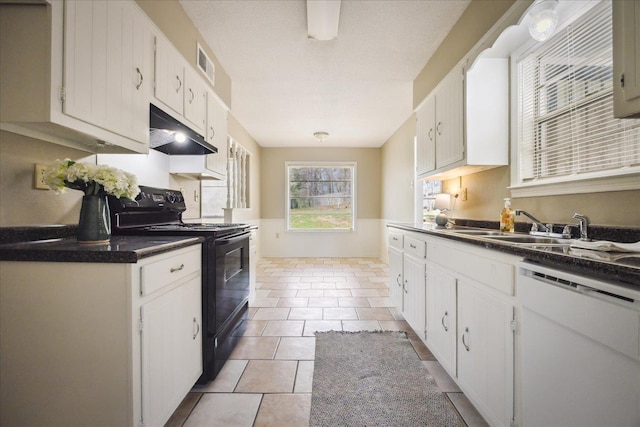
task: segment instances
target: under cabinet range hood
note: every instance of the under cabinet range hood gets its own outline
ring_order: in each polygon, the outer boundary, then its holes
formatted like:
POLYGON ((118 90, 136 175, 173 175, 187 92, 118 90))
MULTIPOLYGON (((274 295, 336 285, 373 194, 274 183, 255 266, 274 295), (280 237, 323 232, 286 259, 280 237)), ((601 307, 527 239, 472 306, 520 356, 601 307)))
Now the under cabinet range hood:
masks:
POLYGON ((204 137, 154 105, 150 103, 150 121, 149 138, 150 148, 154 149, 169 155, 204 155, 217 153, 217 148, 206 141, 204 137))

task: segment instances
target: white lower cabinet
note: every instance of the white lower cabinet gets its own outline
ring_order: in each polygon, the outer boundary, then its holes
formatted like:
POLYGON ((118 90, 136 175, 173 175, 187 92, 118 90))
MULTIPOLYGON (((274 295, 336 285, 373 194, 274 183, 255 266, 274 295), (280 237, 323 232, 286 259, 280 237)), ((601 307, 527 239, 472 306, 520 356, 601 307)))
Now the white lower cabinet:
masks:
POLYGON ((403 312, 403 285, 404 281, 403 274, 403 255, 402 251, 390 246, 388 255, 389 257, 389 295, 391 299, 395 304, 399 311, 403 312))
POLYGON ((202 373, 201 306, 201 248, 199 244, 146 258, 134 264, 124 263, 22 262, 4 261, 0 263, 0 376, 0 425, 129 426, 163 426, 202 373))
POLYGON ((513 415, 513 403, 514 339, 511 325, 514 310, 513 305, 491 295, 479 284, 467 279, 458 279, 458 359, 457 379, 460 387, 490 425, 509 426, 513 415))
POLYGON ((426 291, 425 274, 426 265, 424 260, 405 253, 403 261, 404 284, 403 307, 402 313, 405 319, 422 340, 425 338, 426 291))
POLYGON ((455 277, 434 265, 430 262, 427 266, 427 292, 426 296, 427 312, 427 318, 426 322, 427 336, 426 343, 431 351, 445 369, 452 377, 456 377, 456 354, 457 310, 456 302, 457 286, 455 277))

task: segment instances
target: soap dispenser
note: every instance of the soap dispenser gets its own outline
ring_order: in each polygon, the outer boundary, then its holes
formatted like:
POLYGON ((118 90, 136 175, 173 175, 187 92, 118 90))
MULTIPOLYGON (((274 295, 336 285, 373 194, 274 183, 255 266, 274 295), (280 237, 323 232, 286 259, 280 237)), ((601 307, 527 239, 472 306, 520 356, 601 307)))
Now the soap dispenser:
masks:
POLYGON ((505 232, 514 232, 515 224, 515 214, 511 207, 511 203, 510 198, 504 198, 504 206, 500 213, 500 231, 505 232))

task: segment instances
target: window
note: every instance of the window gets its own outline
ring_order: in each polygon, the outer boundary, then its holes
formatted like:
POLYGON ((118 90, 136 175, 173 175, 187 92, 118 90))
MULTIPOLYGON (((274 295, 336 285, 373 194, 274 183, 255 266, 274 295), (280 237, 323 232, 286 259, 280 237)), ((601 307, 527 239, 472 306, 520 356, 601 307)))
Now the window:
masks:
MULTIPOLYGON (((518 117, 517 178, 513 184, 524 187, 534 185, 573 182, 582 180, 636 174, 640 172, 640 119, 613 119, 612 31, 611 2, 602 2, 592 8, 534 51, 519 59, 517 63, 518 107, 518 117)), ((597 185, 579 192, 596 191, 597 185)))
POLYGON ((286 167, 287 179, 287 217, 289 230, 349 230, 354 229, 355 212, 355 163, 333 163, 329 164, 315 163, 287 163, 286 167))

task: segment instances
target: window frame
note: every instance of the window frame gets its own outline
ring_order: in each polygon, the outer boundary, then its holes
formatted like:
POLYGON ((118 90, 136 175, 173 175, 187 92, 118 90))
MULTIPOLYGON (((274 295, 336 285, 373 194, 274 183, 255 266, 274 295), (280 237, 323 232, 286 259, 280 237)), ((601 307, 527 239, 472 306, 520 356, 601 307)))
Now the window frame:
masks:
MULTIPOLYGON (((520 167, 520 148, 519 131, 520 121, 519 100, 521 89, 518 84, 519 75, 518 68, 520 61, 539 48, 543 43, 530 40, 510 55, 511 118, 511 154, 510 158, 511 168, 511 183, 510 188, 512 197, 525 197, 614 191, 633 190, 640 189, 640 166, 625 167, 588 173, 583 175, 572 175, 547 178, 526 182, 522 177, 520 167)), ((583 14, 571 16, 559 25, 556 34, 581 17, 583 14)), ((589 8, 581 11, 587 14, 589 8)))
POLYGON ((336 233, 353 232, 356 230, 357 216, 357 162, 353 161, 285 161, 285 215, 286 229, 288 232, 303 233, 307 232, 312 233, 336 233), (351 228, 318 228, 310 229, 291 228, 290 207, 290 167, 338 167, 342 168, 347 167, 351 168, 351 216, 351 228))

